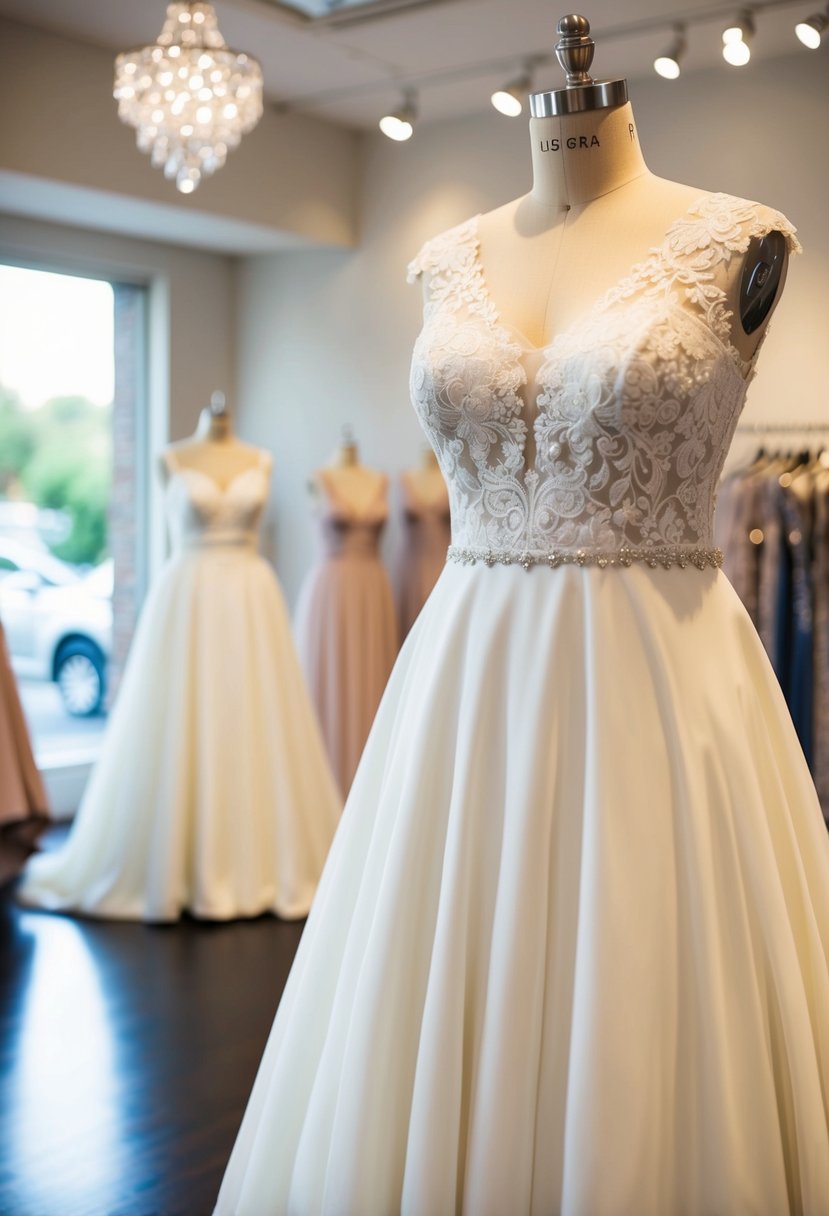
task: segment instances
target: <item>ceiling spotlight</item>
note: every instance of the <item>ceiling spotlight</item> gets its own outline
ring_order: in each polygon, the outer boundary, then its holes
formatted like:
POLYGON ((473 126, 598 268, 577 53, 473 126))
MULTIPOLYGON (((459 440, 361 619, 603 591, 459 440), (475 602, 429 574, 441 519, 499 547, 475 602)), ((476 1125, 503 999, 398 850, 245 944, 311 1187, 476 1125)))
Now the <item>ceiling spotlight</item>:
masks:
POLYGON ((665 53, 654 60, 654 69, 661 77, 672 80, 679 77, 681 60, 685 53, 687 45, 684 25, 678 24, 675 28, 675 36, 670 46, 665 53))
POLYGON ((722 34, 723 48, 723 59, 732 66, 743 66, 749 62, 751 56, 750 43, 755 31, 753 18, 750 10, 743 10, 732 27, 726 29, 722 34))
POLYGON ((379 122, 380 130, 389 138, 397 142, 405 142, 412 137, 417 116, 417 112, 415 98, 413 93, 405 93, 403 103, 399 109, 382 117, 379 122))
POLYGON ((504 85, 501 89, 495 91, 491 96, 491 103, 498 112, 509 117, 517 117, 522 113, 527 96, 531 88, 531 75, 528 65, 520 76, 504 85))
POLYGON ((822 13, 816 13, 795 26, 795 33, 800 42, 809 49, 818 49, 821 43, 821 37, 829 22, 829 10, 822 13))

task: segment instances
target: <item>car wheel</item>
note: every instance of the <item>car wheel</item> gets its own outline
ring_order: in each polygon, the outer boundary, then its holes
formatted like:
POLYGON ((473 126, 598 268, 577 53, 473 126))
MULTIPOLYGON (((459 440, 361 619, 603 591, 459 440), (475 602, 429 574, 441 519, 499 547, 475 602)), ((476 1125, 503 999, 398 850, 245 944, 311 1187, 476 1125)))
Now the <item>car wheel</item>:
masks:
POLYGON ((92 716, 99 712, 103 704, 105 689, 104 673, 105 663, 103 655, 95 644, 81 638, 66 643, 58 654, 55 677, 65 708, 70 715, 78 717, 92 716))

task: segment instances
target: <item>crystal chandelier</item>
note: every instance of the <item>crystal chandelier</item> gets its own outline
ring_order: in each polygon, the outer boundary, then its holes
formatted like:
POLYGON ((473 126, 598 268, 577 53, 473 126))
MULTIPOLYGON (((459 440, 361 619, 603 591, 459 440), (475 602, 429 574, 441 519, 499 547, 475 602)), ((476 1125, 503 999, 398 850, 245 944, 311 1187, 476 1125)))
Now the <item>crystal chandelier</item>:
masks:
POLYGON ((115 92, 120 120, 136 129, 138 149, 151 155, 152 165, 163 170, 183 194, 193 193, 203 178, 223 166, 228 154, 257 123, 262 115, 262 74, 260 64, 250 56, 228 48, 220 32, 213 5, 205 0, 179 1, 168 4, 165 23, 156 44, 120 54, 115 61, 115 92))

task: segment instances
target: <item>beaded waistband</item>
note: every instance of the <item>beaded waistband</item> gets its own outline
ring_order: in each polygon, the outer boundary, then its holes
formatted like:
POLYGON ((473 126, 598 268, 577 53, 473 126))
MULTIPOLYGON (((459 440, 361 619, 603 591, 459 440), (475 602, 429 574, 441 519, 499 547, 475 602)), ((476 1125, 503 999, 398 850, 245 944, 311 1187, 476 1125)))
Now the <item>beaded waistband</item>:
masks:
POLYGON ((464 547, 452 545, 447 550, 447 561, 473 565, 480 562, 489 567, 497 564, 508 565, 519 565, 526 570, 541 565, 554 569, 564 565, 595 566, 601 569, 608 567, 629 567, 635 563, 643 563, 652 568, 661 567, 669 569, 675 566, 684 569, 690 565, 700 570, 722 567, 724 555, 720 549, 687 546, 641 547, 622 546, 617 550, 601 551, 581 548, 576 550, 552 550, 544 552, 523 552, 464 547))
POLYGON ((233 550, 253 552, 257 552, 257 538, 248 534, 212 532, 193 535, 186 535, 180 539, 179 548, 183 551, 218 551, 233 550))

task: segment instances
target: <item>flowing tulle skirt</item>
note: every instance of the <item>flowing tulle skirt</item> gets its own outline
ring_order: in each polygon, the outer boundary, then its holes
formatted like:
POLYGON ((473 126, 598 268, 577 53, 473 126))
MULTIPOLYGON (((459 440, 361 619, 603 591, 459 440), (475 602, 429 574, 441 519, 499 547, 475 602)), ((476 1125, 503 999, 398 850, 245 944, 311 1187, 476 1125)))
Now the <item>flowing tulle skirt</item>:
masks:
POLYGON ((65 846, 30 861, 19 893, 22 901, 52 909, 73 909, 101 916, 172 921, 185 909, 200 917, 222 919, 271 911, 285 917, 302 917, 308 912, 339 815, 339 801, 294 648, 283 598, 270 567, 250 550, 229 548, 199 549, 171 559, 154 586, 142 614, 101 755, 65 846))
POLYGON ((7 649, 4 631, 0 623, 0 828, 10 825, 22 825, 26 820, 45 817, 48 812, 48 804, 42 781, 34 760, 30 739, 7 649))
POLYGON ((725 577, 716 571, 448 566, 402 651, 364 754, 270 1038, 219 1197, 217 1216, 757 1216, 829 1213, 829 846, 816 797, 780 692, 753 627, 725 577))
POLYGON ((310 571, 301 591, 296 614, 297 646, 334 773, 343 795, 347 795, 398 651, 394 602, 388 577, 382 563, 374 556, 345 554, 323 560, 310 571))

